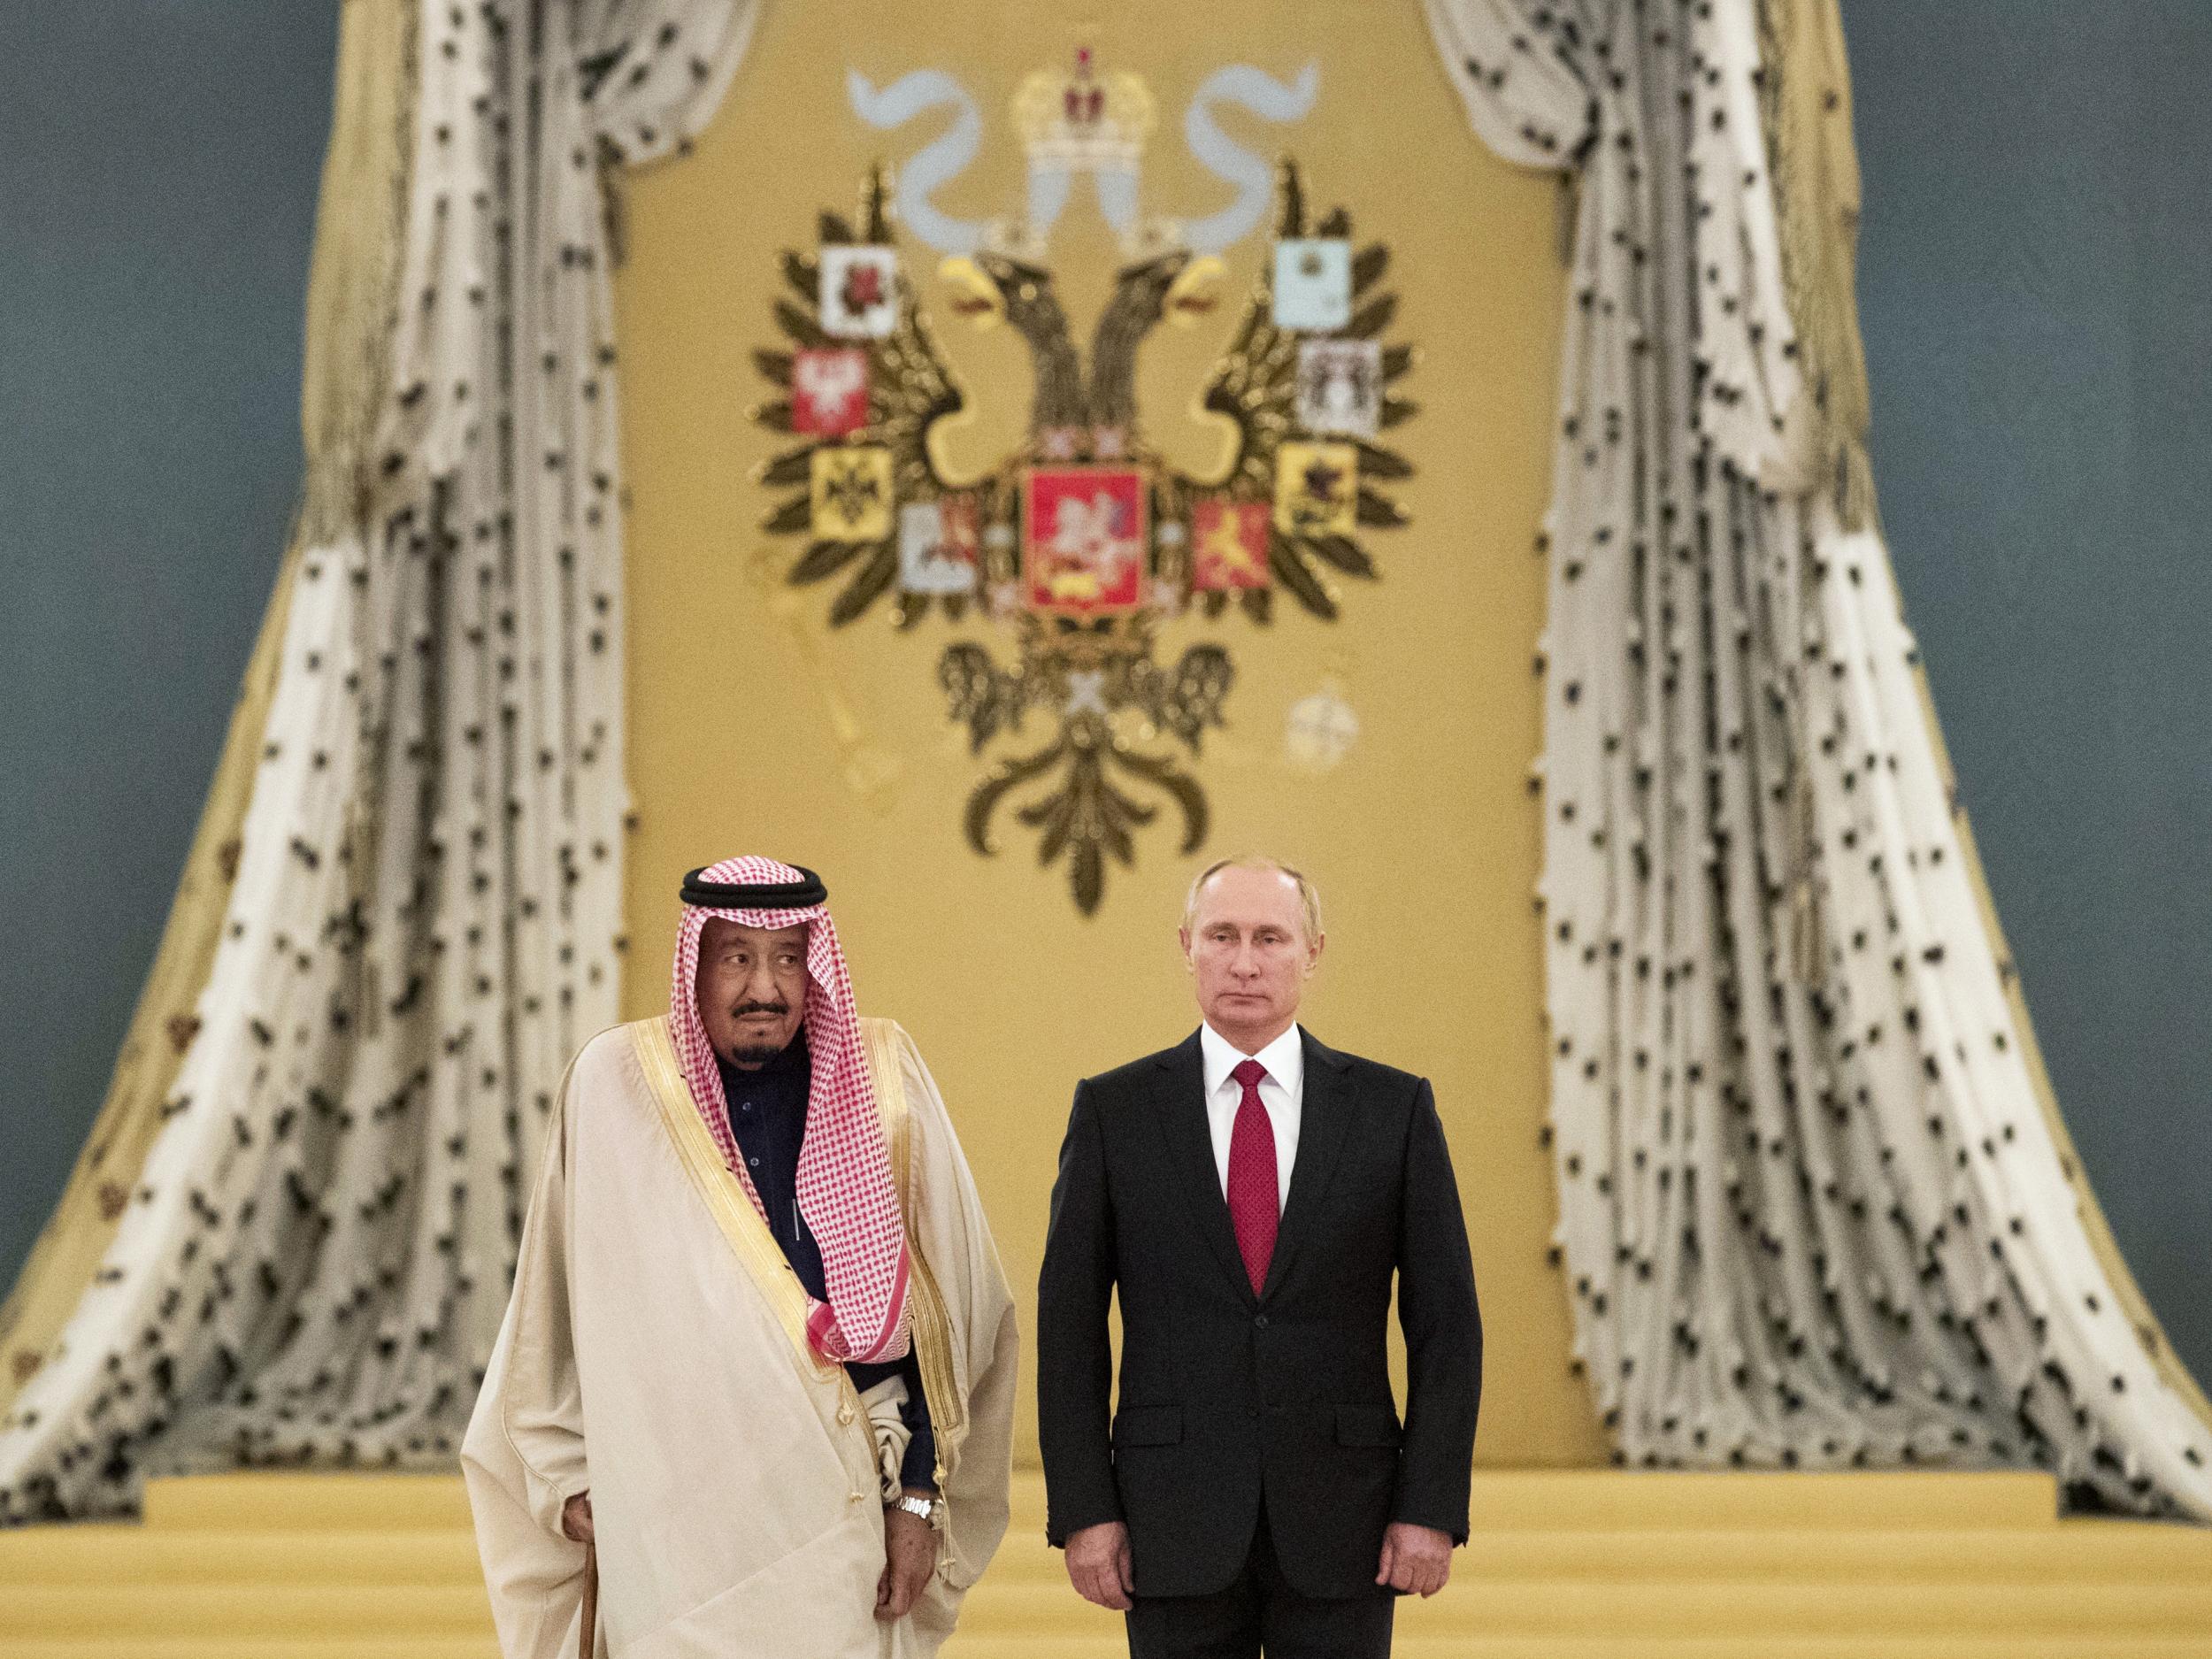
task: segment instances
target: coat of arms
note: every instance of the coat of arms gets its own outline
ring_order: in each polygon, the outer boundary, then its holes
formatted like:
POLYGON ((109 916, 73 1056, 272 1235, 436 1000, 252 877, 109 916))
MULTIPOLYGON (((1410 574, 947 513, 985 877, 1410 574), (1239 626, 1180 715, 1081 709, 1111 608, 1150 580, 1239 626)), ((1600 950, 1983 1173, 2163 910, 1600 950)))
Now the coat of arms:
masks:
POLYGON ((1155 119, 1151 92, 1133 73, 1102 74, 1084 51, 1071 73, 1031 74, 1012 102, 1030 172, 1024 211, 985 224, 949 218, 932 198, 974 156, 981 119, 972 97, 941 71, 919 72, 879 90, 852 75, 850 100, 864 121, 887 130, 942 104, 959 111, 953 127, 907 161, 894 188, 879 167, 862 182, 856 218, 823 211, 814 248, 783 255, 788 292, 772 309, 785 343, 755 356, 780 395, 753 411, 758 422, 802 440, 762 465, 759 481, 786 494, 764 526, 802 543, 787 574, 794 585, 837 582, 827 620, 841 627, 883 604, 906 631, 936 612, 950 624, 1011 636, 1015 655, 1003 661, 983 637, 955 639, 939 655, 938 681, 974 753, 1006 750, 969 795, 964 833, 987 856, 1002 806, 1037 834, 1041 861, 1067 860, 1075 902, 1087 914, 1101 902, 1107 856, 1133 864, 1137 833, 1171 803, 1187 854, 1204 841, 1209 809, 1193 771, 1206 730, 1220 726, 1235 672, 1225 644, 1201 638, 1170 664, 1155 656, 1164 625, 1186 617, 1204 628, 1271 622, 1278 594, 1324 620, 1338 615, 1340 580, 1376 576, 1367 535, 1407 521, 1391 488, 1413 470, 1380 436, 1417 412, 1394 388, 1412 366, 1412 348, 1386 339, 1396 311, 1383 245, 1356 246, 1348 211, 1311 212, 1295 161, 1269 167, 1227 139, 1210 108, 1231 103, 1276 123, 1302 117, 1316 94, 1313 69, 1288 86, 1244 65, 1219 70, 1201 87, 1183 126, 1199 161, 1239 188, 1232 207, 1196 220, 1148 218, 1139 211, 1140 164, 1155 119), (1139 350, 1161 321, 1202 324, 1218 308, 1225 248, 1271 222, 1274 239, 1200 395, 1202 408, 1230 428, 1227 465, 1202 478, 1178 471, 1148 442, 1136 394, 1139 350), (941 354, 914 264, 917 246, 934 256, 933 282, 949 316, 1020 334, 1032 375, 1025 442, 976 476, 949 476, 930 442, 931 428, 966 403, 941 354), (1050 234, 1078 179, 1087 179, 1123 251, 1110 296, 1083 343, 1056 288, 1050 234))

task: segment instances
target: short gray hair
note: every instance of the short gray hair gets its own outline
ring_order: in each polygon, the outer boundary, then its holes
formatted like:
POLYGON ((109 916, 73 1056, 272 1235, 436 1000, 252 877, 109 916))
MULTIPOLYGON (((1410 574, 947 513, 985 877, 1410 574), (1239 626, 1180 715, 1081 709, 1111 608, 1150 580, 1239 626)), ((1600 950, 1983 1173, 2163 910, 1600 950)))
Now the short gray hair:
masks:
POLYGON ((1323 938, 1321 903, 1317 888, 1303 872, 1279 860, 1264 855, 1240 854, 1215 861, 1198 874, 1188 889, 1181 926, 1187 932, 1194 920, 1199 896, 1206 884, 1219 872, 1232 868, 1280 874, 1294 884, 1299 898, 1303 926, 1309 944, 1323 938))

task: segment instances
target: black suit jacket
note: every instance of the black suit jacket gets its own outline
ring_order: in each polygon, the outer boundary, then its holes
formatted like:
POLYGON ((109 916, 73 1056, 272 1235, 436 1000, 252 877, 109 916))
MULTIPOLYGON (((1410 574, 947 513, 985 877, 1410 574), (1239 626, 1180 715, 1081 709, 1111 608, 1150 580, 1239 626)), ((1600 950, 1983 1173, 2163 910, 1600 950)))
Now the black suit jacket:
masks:
POLYGON ((1280 1566, 1294 1586, 1316 1597, 1371 1593, 1386 1525, 1402 1519, 1465 1538, 1480 1375, 1481 1334, 1471 1256, 1446 1142, 1425 1079, 1328 1048, 1305 1033, 1302 1130, 1267 1284, 1255 1295, 1235 1240, 1208 1132, 1199 1036, 1078 1086, 1061 1155, 1038 1299, 1040 1419, 1051 1543, 1098 1522, 1126 1522, 1139 1596, 1197 1595, 1225 1589, 1244 1564, 1263 1502, 1280 1566), (1387 1376, 1386 1329, 1394 1273, 1409 1365, 1402 1430, 1387 1376), (1110 1416, 1109 1301, 1118 1291, 1123 1333, 1118 1409, 1110 1416))

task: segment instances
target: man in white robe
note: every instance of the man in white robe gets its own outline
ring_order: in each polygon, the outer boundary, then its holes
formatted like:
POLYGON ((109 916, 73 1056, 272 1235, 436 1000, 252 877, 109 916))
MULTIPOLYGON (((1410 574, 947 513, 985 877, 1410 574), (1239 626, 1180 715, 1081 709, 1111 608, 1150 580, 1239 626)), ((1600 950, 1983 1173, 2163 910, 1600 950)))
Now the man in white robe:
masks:
POLYGON ((511 1659, 595 1653, 623 1659, 755 1655, 759 1659, 900 1659, 934 1654, 1005 1531, 1018 1340, 1010 1296, 948 1112, 910 1038, 892 1021, 859 1018, 819 879, 796 867, 749 856, 687 876, 669 1015, 605 1032, 584 1046, 565 1081, 521 1244, 513 1293, 463 1450, 464 1469, 503 1653, 511 1659), (764 1213, 751 1131, 734 1125, 725 1084, 757 1072, 789 1048, 804 1057, 803 1130, 786 1215, 764 1213), (926 1434, 934 1443, 919 1486, 909 1442, 926 1434), (583 1631, 588 1585, 596 1596, 595 1630, 583 1631))

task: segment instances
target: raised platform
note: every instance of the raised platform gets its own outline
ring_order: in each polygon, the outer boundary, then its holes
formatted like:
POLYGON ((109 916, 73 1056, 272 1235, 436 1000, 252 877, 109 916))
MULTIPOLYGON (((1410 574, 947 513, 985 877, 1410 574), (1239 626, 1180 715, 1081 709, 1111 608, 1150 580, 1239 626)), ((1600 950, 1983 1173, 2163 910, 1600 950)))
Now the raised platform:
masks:
MULTIPOLYGON (((1475 1536, 1441 1596, 1402 1604, 1395 1652, 1408 1659, 2212 1659, 2212 1531, 2125 1521, 2059 1521, 2050 1480, 2029 1474, 1695 1475, 1562 1471, 1478 1475, 1475 1536)), ((144 1525, 52 1527, 0 1533, 0 1655, 15 1659, 495 1659, 458 1479, 265 1475, 158 1482, 150 1489, 144 1525)), ((1120 1659, 1120 1620, 1077 1599, 1042 1538, 1042 1482, 1018 1475, 1013 1532, 968 1609, 946 1659, 1120 1659)))

